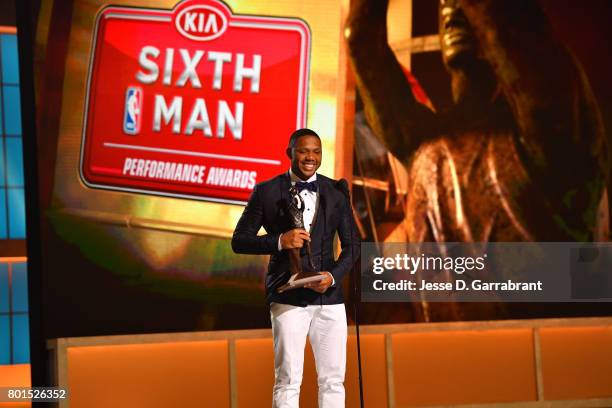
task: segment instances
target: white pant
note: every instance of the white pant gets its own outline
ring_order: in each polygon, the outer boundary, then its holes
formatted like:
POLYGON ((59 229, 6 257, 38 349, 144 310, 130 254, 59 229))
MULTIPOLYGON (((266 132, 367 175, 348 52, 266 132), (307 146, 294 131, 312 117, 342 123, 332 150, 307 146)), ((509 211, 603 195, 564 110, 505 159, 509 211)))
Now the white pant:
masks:
POLYGON ((273 408, 298 408, 300 388, 302 379, 305 343, 308 334, 313 351, 318 377, 318 402, 320 408, 337 408, 344 407, 345 398, 344 385, 346 358, 347 324, 344 304, 328 305, 314 305, 302 307, 283 304, 271 303, 271 318, 274 343, 275 369, 275 384, 273 390, 273 408))

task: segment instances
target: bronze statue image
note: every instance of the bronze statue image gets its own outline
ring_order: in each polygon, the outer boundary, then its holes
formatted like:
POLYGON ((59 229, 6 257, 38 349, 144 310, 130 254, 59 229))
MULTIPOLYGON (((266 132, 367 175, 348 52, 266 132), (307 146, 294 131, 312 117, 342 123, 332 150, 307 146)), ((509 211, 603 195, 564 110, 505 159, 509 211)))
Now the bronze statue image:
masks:
MULTIPOLYGON (((368 123, 392 154, 404 163, 409 174, 404 223, 407 242, 580 241, 605 241, 609 239, 607 180, 609 165, 606 135, 598 106, 583 70, 570 51, 556 39, 545 15, 536 0, 441 0, 439 4, 439 35, 443 62, 451 77, 453 107, 447 111, 435 112, 416 101, 400 65, 388 44, 386 21, 388 0, 352 0, 346 29, 347 41, 352 66, 368 123)), ((464 318, 461 312, 450 312, 451 318, 464 318)), ((431 317, 425 309, 425 321, 431 317)))
POLYGON ((568 50, 554 38, 547 19, 536 1, 478 0, 441 0, 439 8, 439 27, 442 57, 452 79, 453 109, 437 114, 415 101, 399 64, 387 43, 386 28, 387 0, 353 0, 347 24, 348 42, 351 60, 369 124, 393 154, 405 163, 409 172, 409 190, 406 206, 407 242, 566 241, 599 241, 608 239, 606 179, 609 167, 605 133, 597 104, 581 67, 568 50))

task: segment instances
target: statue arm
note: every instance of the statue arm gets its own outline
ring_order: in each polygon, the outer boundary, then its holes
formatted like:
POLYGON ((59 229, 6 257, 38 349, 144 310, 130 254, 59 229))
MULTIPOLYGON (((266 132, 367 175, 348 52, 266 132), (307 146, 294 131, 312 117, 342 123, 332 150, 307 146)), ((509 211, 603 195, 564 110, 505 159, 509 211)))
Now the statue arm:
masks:
POLYGON ((386 19, 388 0, 353 0, 346 25, 347 43, 351 62, 356 78, 357 86, 364 104, 366 117, 375 134, 383 139, 390 151, 398 158, 404 159, 417 148, 433 121, 434 114, 416 100, 406 79, 402 68, 388 44, 386 19))
POLYGON ((600 168, 592 170, 599 172, 608 166, 603 126, 600 113, 585 75, 580 66, 570 53, 554 36, 549 22, 536 0, 460 0, 461 6, 481 45, 484 56, 492 67, 509 104, 517 125, 519 148, 536 171, 548 176, 559 169, 568 168, 567 160, 576 161, 577 155, 586 161, 597 161, 600 168))
POLYGON ((462 7, 482 47, 482 52, 492 67, 509 104, 516 123, 515 144, 530 177, 547 199, 545 203, 560 230, 574 241, 591 241, 602 222, 597 219, 597 210, 605 194, 609 168, 609 161, 604 127, 600 112, 584 72, 572 55, 553 35, 552 28, 536 0, 459 0, 462 7))

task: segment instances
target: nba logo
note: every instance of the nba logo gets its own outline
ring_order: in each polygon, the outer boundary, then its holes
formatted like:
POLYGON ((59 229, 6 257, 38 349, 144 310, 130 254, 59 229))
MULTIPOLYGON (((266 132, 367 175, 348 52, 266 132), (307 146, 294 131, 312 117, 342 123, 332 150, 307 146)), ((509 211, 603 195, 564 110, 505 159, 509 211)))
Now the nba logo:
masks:
POLYGON ((138 87, 128 87, 126 93, 123 126, 123 130, 125 134, 135 135, 139 133, 141 128, 142 106, 142 89, 138 87))

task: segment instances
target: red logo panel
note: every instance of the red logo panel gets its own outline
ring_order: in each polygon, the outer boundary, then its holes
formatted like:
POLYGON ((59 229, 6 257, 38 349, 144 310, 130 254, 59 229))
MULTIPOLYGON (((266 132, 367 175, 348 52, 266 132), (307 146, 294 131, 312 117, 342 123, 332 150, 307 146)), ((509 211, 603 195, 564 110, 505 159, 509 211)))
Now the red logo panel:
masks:
POLYGON ((217 0, 188 0, 180 3, 172 11, 111 6, 100 11, 96 21, 87 87, 80 171, 86 185, 92 187, 231 203, 245 203, 255 184, 276 175, 290 166, 284 152, 290 132, 305 125, 310 45, 310 33, 307 25, 299 19, 233 15, 228 6, 217 0))

